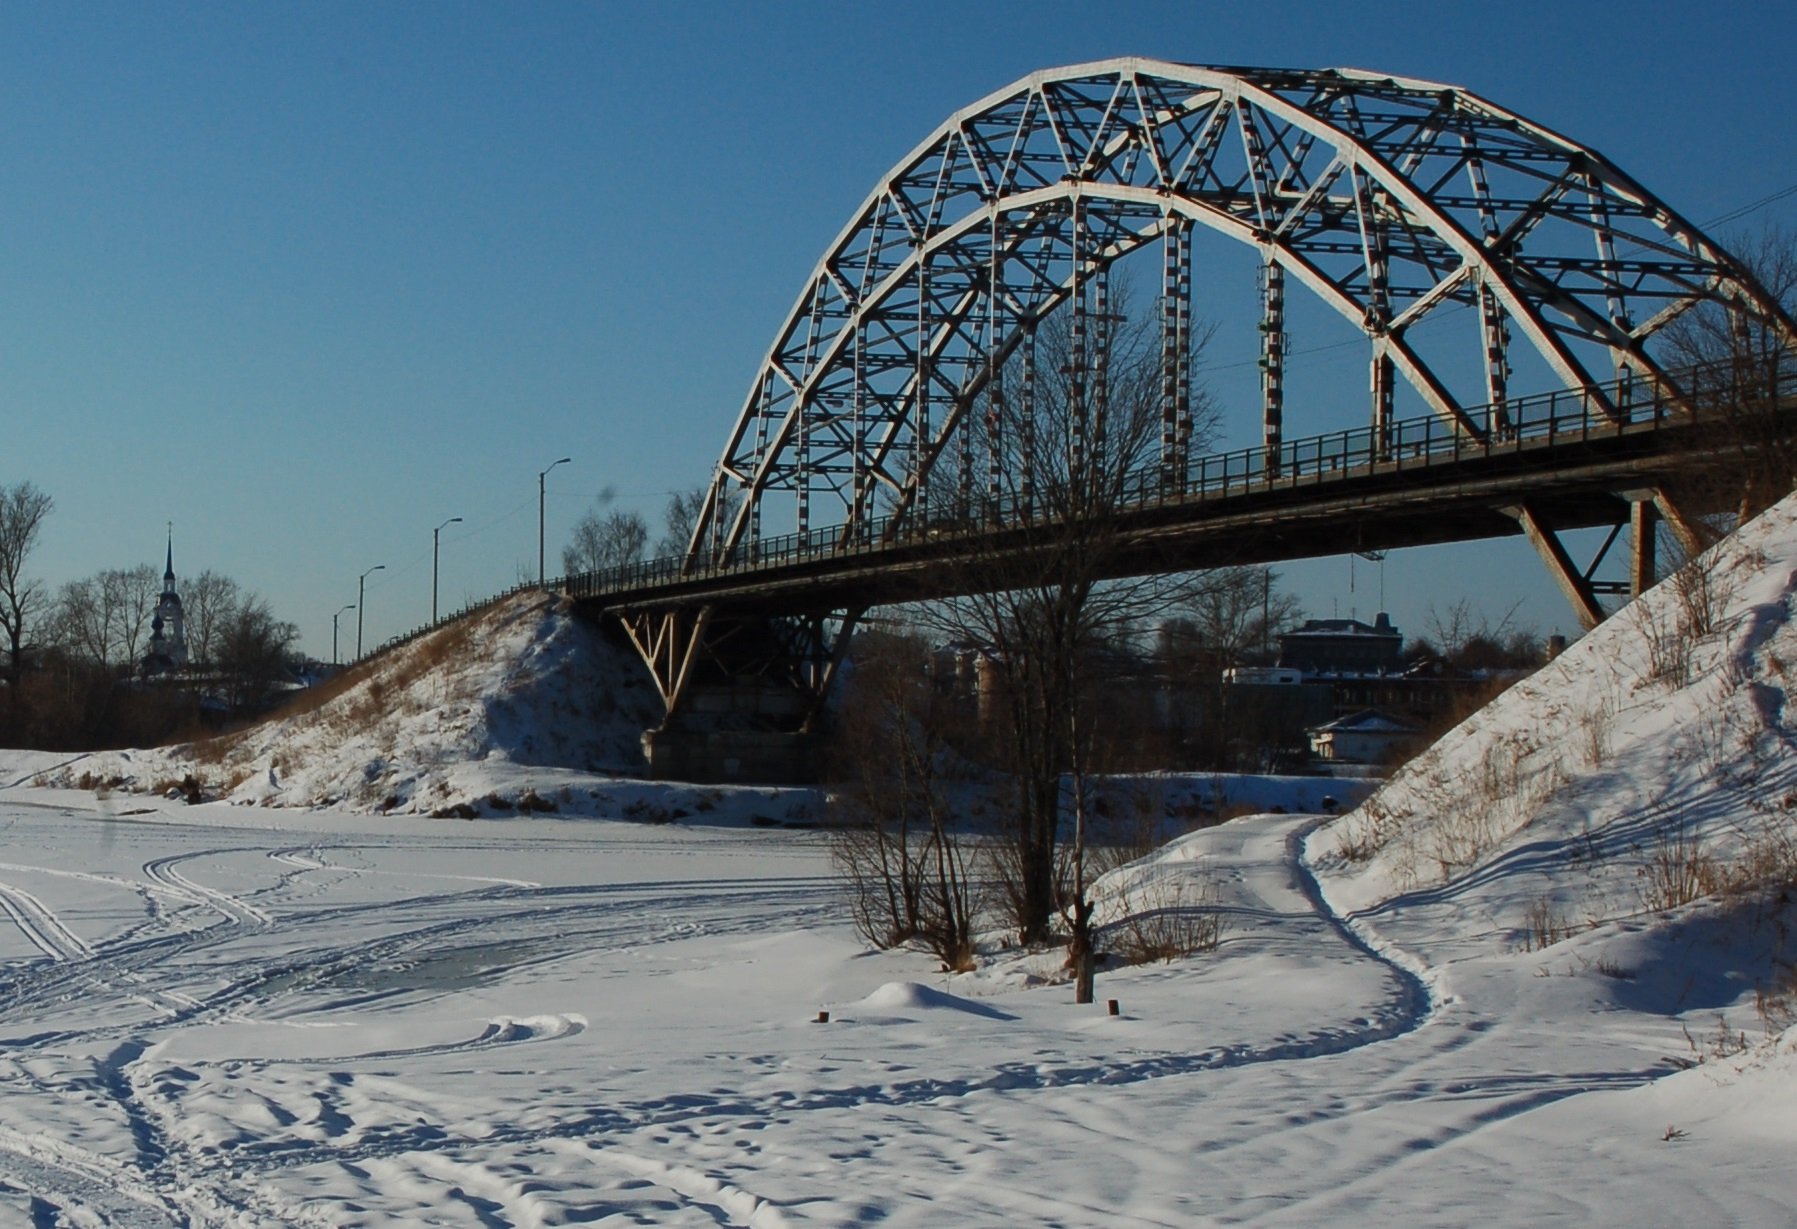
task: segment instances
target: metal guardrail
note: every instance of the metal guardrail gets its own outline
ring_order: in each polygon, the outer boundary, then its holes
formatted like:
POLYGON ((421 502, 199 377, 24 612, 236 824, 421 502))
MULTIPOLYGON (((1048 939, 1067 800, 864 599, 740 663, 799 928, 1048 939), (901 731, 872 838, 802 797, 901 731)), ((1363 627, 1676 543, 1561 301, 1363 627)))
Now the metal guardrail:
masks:
MULTIPOLYGON (((1704 412, 1639 381, 1627 386, 1620 381, 1605 387, 1611 404, 1622 402, 1614 417, 1592 390, 1560 390, 1505 402, 1506 425, 1480 438, 1434 414, 1398 421, 1383 428, 1361 427, 1284 442, 1271 466, 1264 446, 1195 457, 1187 466, 1182 481, 1166 482, 1157 461, 1126 474, 1106 507, 1117 512, 1202 502, 1249 493, 1338 481, 1367 474, 1429 468, 1497 454, 1652 430, 1701 418, 1704 412)), ((850 538, 842 524, 746 542, 702 568, 689 568, 687 555, 668 556, 560 579, 557 588, 583 599, 686 581, 697 581, 849 554, 869 554, 1031 523, 1034 519, 1013 500, 975 500, 970 506, 920 506, 902 517, 888 516, 861 521, 850 538)), ((1797 395, 1797 370, 1778 373, 1778 396, 1783 399, 1797 395)), ((1472 407, 1464 412, 1471 419, 1487 416, 1490 407, 1472 407)), ((1702 389, 1695 377, 1686 386, 1702 389)), ((1685 374, 1701 378, 1702 368, 1685 374)))
MULTIPOLYGON (((1735 386, 1733 372, 1722 364, 1680 372, 1687 395, 1675 398, 1641 380, 1607 384, 1601 398, 1591 390, 1560 390, 1505 401, 1501 426, 1478 436, 1436 414, 1283 442, 1273 460, 1262 446, 1196 457, 1169 483, 1158 460, 1125 474, 1105 507, 1116 512, 1207 502, 1258 492, 1325 484, 1381 473, 1432 468, 1500 454, 1686 425, 1713 416, 1706 407, 1726 401, 1735 386)), ((820 559, 873 555, 923 543, 932 544, 1050 520, 1012 500, 975 500, 967 506, 917 506, 901 516, 889 515, 848 526, 838 525, 744 542, 704 567, 693 568, 685 554, 634 562, 599 571, 522 584, 387 642, 360 659, 364 661, 523 591, 543 588, 581 599, 768 570, 820 559)), ((1776 396, 1782 404, 1797 397, 1797 369, 1776 373, 1776 396)), ((1490 418, 1490 406, 1475 406, 1463 411, 1470 422, 1490 418)))

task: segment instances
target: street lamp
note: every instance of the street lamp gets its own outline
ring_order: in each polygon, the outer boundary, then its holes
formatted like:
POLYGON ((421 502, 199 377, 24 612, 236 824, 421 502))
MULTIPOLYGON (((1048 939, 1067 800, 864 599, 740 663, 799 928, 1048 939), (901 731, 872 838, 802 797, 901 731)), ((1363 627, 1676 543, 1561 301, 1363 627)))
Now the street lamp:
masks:
POLYGON ((544 496, 546 475, 557 466, 571 461, 571 457, 565 457, 556 461, 539 473, 539 587, 543 583, 545 574, 544 557, 544 496))
POLYGON ((338 617, 345 611, 358 608, 356 603, 346 604, 333 614, 333 665, 339 665, 338 644, 338 617))
POLYGON ((361 574, 358 583, 357 628, 357 660, 361 659, 362 651, 363 616, 365 604, 365 580, 368 575, 377 570, 384 570, 384 565, 376 565, 361 574))
POLYGON ((433 565, 432 598, 432 621, 433 625, 438 621, 438 567, 439 537, 441 529, 452 523, 461 523, 463 518, 459 517, 451 517, 433 530, 433 565))

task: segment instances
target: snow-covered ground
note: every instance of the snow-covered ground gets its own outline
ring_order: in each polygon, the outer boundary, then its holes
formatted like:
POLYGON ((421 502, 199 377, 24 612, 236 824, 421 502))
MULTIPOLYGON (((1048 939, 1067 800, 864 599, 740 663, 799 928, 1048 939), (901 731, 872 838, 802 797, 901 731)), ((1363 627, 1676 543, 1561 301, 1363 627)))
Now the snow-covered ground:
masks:
MULTIPOLYGON (((556 767, 571 733, 524 705, 517 654, 478 684, 426 671, 388 676, 385 732, 330 735, 331 709, 210 763, 221 800, 192 806, 153 793, 72 788, 81 777, 148 784, 190 762, 163 752, 80 760, 0 752, 0 1223, 160 1225, 1017 1225, 1368 1224, 1787 1225, 1797 1221, 1797 1037, 1787 1027, 1791 907, 1727 881, 1743 865, 1773 866, 1797 796, 1784 678, 1797 661, 1797 508, 1782 506, 1725 546, 1707 575, 1709 612, 1681 662, 1655 636, 1702 596, 1666 586, 1482 712, 1349 816, 1255 815, 1188 836, 1102 885, 1140 902, 1156 876, 1201 886, 1227 926, 1214 954, 1102 974, 1097 1007, 1076 1007, 1051 955, 997 953, 972 975, 944 976, 923 955, 864 951, 841 910, 821 835, 807 828, 810 797, 773 791, 671 790, 606 775, 628 743, 586 743, 580 772, 556 767), (555 815, 430 819, 435 806, 528 790, 560 801, 555 815), (1674 905, 1662 880, 1682 866, 1711 894, 1674 905), (392 700, 437 688, 443 707, 392 700)), ((523 659, 555 634, 526 610, 512 622, 523 659)), ((1265 806, 1303 801, 1263 784, 1265 806)))

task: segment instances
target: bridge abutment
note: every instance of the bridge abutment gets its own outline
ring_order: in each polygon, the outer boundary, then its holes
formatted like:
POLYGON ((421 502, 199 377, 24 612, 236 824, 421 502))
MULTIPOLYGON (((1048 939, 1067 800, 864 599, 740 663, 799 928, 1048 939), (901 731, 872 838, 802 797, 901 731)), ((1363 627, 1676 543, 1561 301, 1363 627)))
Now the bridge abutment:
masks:
POLYGON ((820 779, 821 741, 816 732, 822 705, 860 611, 778 616, 705 607, 618 612, 623 629, 650 668, 668 713, 660 726, 642 734, 642 746, 651 779, 714 783, 803 784, 820 779))
POLYGON ((809 784, 818 780, 819 747, 814 733, 761 730, 696 729, 678 725, 645 731, 641 740, 651 779, 714 784, 809 784))

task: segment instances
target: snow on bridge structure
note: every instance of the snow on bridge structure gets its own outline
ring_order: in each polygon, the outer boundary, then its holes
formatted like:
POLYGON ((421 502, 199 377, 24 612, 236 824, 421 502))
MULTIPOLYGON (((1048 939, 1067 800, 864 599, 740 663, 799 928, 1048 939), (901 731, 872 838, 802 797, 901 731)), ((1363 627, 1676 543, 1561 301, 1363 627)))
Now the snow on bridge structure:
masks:
POLYGON ((1791 319, 1737 260, 1602 155, 1461 88, 1355 70, 1235 69, 1118 58, 1034 74, 954 114, 884 177, 817 264, 750 385, 684 556, 558 582, 585 607, 620 619, 657 678, 669 717, 645 738, 654 771, 668 775, 789 776, 852 627, 868 607, 951 592, 968 556, 1028 552, 1031 528, 1057 516, 1052 488, 1112 472, 1119 575, 1525 533, 1587 624, 1603 617, 1594 568, 1578 568, 1557 535, 1571 528, 1632 526, 1634 585, 1651 578, 1654 519, 1693 535, 1680 485, 1694 458, 1724 459, 1716 387, 1738 388, 1744 351, 1782 414, 1793 402, 1782 360, 1797 338, 1791 319), (1194 372, 1196 321, 1216 288, 1194 253, 1219 236, 1252 254, 1261 378, 1254 447, 1212 454, 1194 372), (1291 291, 1304 291, 1357 329, 1367 357, 1365 425, 1293 438, 1285 390, 1291 291), (1667 327, 1696 309, 1718 314, 1741 347, 1726 371, 1680 367, 1669 352, 1667 327), (1153 303, 1131 315, 1114 275, 1150 265, 1153 303), (1422 328, 1457 307, 1471 309, 1467 329, 1422 328))

